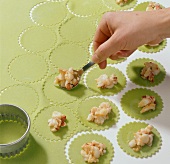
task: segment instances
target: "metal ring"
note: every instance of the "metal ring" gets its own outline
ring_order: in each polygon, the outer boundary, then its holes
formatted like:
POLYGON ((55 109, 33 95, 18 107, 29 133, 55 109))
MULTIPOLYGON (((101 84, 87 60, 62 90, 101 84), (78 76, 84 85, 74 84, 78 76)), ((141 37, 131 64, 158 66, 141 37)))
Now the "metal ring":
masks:
POLYGON ((3 120, 12 120, 20 122, 24 125, 26 126, 26 130, 24 134, 18 139, 17 140, 10 143, 2 144, 0 142, 0 157, 12 156, 19 153, 25 148, 28 143, 30 127, 30 123, 31 124, 29 115, 21 108, 20 107, 8 104, 1 104, 0 107, 0 121, 3 120))

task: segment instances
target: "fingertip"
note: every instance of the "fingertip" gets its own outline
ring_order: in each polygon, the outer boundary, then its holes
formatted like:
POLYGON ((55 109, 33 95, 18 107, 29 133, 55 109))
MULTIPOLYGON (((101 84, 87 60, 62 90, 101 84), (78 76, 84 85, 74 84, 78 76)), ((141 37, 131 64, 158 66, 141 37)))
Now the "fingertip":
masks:
POLYGON ((99 63, 100 70, 101 69, 105 69, 107 65, 107 61, 105 59, 103 62, 99 63))

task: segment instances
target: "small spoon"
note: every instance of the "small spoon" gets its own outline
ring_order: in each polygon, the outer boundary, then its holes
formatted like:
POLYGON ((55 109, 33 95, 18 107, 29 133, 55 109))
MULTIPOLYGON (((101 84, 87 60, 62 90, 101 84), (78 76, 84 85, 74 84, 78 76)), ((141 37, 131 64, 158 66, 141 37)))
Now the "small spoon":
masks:
POLYGON ((93 62, 91 61, 87 64, 81 69, 77 71, 78 70, 73 70, 76 71, 78 73, 79 77, 81 77, 83 73, 96 63, 93 62))
MULTIPOLYGON (((76 77, 79 77, 79 80, 77 84, 70 89, 70 90, 74 88, 79 84, 82 74, 92 66, 95 64, 94 62, 90 61, 89 63, 85 65, 82 69, 78 70, 74 70, 72 71, 77 72, 78 76, 76 77)), ((62 86, 62 88, 63 88, 63 87, 62 86)), ((67 88, 67 90, 68 90, 68 89, 67 88)))
POLYGON ((78 73, 79 81, 77 84, 77 85, 75 85, 72 89, 76 87, 79 83, 82 75, 83 73, 95 64, 94 62, 90 61, 89 63, 85 65, 82 69, 78 70, 73 70, 78 73))

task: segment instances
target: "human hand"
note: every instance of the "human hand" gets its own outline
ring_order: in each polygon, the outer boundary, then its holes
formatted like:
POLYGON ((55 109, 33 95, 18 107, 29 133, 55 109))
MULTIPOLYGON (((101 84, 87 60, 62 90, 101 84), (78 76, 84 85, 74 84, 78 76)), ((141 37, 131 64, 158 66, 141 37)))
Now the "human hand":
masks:
POLYGON ((96 63, 98 63, 100 68, 103 69, 106 67, 107 63, 106 59, 109 58, 113 60, 115 60, 122 57, 127 57, 131 55, 138 47, 144 44, 157 44, 161 42, 164 38, 164 36, 160 32, 162 29, 159 22, 159 18, 161 19, 160 9, 156 11, 142 12, 127 11, 119 12, 109 12, 105 14, 104 15, 96 31, 93 43, 94 53, 92 57, 92 61, 96 63))

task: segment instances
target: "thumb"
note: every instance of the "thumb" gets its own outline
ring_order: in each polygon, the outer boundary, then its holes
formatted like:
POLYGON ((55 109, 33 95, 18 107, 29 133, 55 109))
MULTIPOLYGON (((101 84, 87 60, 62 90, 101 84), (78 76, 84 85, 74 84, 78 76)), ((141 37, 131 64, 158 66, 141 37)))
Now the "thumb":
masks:
POLYGON ((118 51, 121 50, 120 41, 118 41, 118 38, 120 38, 115 36, 117 35, 113 34, 108 40, 100 45, 94 53, 94 55, 92 57, 92 61, 96 63, 100 63, 106 60, 110 55, 114 54, 118 51))

